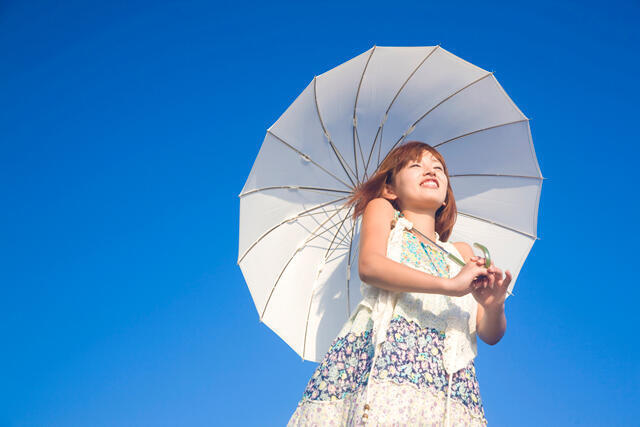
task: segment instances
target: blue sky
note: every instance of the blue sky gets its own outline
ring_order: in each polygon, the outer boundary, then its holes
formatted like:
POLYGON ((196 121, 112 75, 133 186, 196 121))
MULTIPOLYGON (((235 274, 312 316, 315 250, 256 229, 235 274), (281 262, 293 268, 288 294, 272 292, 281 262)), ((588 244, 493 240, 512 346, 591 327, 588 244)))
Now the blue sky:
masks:
POLYGON ((363 2, 221 3, 199 1, 5 2, 0 6, 0 211, 1 333, 4 351, 0 352, 0 426, 125 426, 285 425, 316 365, 302 359, 260 321, 237 263, 239 195, 267 130, 314 77, 374 46, 424 46, 436 44, 494 74, 506 91, 528 118, 540 166, 544 177, 536 242, 519 276, 514 297, 507 301, 508 332, 496 347, 480 343, 476 366, 487 419, 493 425, 626 425, 637 423, 640 374, 637 337, 639 290, 633 250, 638 238, 637 192, 638 150, 636 127, 640 95, 637 24, 640 10, 638 2, 363 2))

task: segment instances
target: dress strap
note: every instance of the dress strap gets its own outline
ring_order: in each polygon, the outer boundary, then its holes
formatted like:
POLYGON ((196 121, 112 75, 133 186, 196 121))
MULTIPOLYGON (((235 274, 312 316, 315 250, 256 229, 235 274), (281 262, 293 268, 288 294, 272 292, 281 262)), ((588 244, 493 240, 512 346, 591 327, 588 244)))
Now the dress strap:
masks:
MULTIPOLYGON (((387 331, 392 318, 394 310, 398 297, 398 293, 382 289, 378 289, 375 300, 372 305, 372 309, 371 318, 373 322, 373 330, 371 335, 373 348, 373 353, 370 374, 364 391, 365 395, 365 402, 362 417, 362 421, 366 424, 370 407, 370 393, 372 378, 371 374, 376 365, 376 363, 381 352, 381 347, 386 338, 387 331)), ((403 235, 405 229, 411 229, 413 225, 399 211, 394 209, 394 217, 391 225, 392 229, 389 236, 387 247, 387 257, 397 262, 401 262, 403 235)))

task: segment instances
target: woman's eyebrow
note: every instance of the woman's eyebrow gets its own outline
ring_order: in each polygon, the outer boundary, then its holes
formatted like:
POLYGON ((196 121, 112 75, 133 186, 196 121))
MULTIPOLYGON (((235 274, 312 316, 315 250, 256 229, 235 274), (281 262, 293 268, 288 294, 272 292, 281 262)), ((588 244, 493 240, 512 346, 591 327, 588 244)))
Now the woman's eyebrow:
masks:
MULTIPOLYGON (((442 161, 441 163, 438 159, 434 158, 431 158, 432 162, 442 165, 442 161)), ((422 163, 422 159, 413 160, 413 162, 418 163, 422 163)))

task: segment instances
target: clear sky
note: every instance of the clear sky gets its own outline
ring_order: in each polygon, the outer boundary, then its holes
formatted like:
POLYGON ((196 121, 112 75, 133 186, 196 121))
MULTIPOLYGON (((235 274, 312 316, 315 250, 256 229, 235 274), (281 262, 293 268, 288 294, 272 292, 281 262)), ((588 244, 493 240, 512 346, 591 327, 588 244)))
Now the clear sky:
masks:
POLYGON ((0 426, 132 426, 285 425, 317 364, 304 361, 261 322, 238 265, 238 197, 267 130, 314 77, 374 46, 441 46, 451 52, 491 72, 528 118, 543 177, 537 240, 522 270, 507 306, 507 334, 495 347, 480 343, 476 366, 487 419, 493 426, 632 425, 639 420, 638 265, 632 250, 638 246, 638 147, 639 3, 566 1, 506 2, 302 2, 120 1, 100 2, 65 1, 3 2, 0 6, 0 287, 0 337, 0 426))

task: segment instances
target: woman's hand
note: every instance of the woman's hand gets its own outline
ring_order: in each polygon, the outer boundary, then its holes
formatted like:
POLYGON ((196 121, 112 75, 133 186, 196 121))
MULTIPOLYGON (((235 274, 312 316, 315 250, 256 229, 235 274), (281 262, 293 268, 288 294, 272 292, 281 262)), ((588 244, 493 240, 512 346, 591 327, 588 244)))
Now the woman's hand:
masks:
MULTIPOLYGON (((490 267, 487 269, 488 275, 487 280, 474 282, 472 293, 477 302, 485 308, 497 307, 503 304, 506 298, 508 286, 511 282, 512 278, 512 274, 507 269, 504 277, 502 270, 496 266, 492 262, 490 267)), ((475 256, 470 259, 470 263, 474 262, 478 265, 484 265, 485 259, 481 257, 475 256)))
POLYGON ((453 296, 463 296, 473 291, 475 288, 483 283, 488 281, 488 269, 474 261, 470 260, 467 264, 465 264, 456 276, 448 280, 446 289, 444 295, 453 296))

